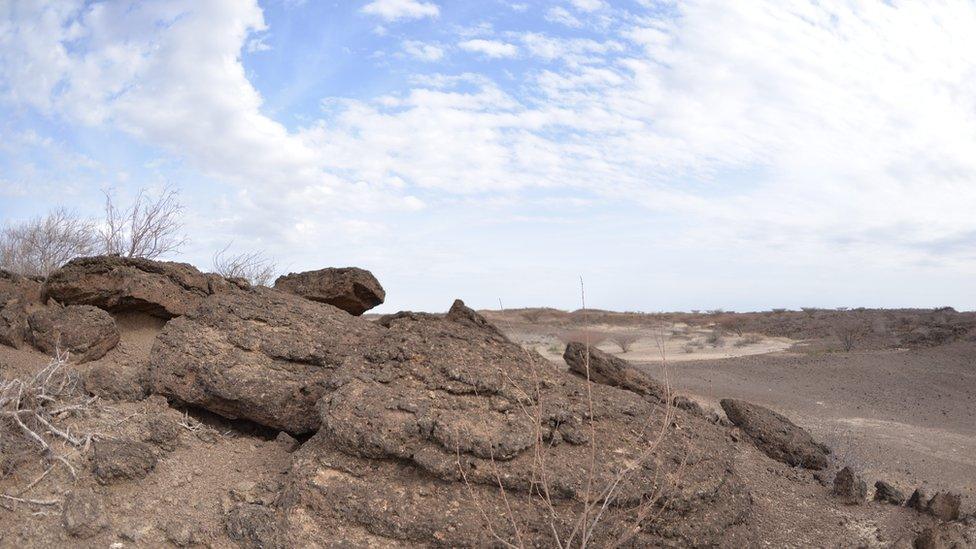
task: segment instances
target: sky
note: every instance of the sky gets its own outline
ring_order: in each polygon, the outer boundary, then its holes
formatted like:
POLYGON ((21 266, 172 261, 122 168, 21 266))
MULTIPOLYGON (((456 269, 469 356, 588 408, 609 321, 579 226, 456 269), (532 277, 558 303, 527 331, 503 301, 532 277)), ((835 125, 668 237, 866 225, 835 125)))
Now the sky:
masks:
POLYGON ((209 270, 215 250, 264 251, 284 273, 333 266, 370 268, 388 291, 382 310, 446 310, 456 297, 477 308, 544 306, 580 308, 582 278, 587 307, 647 311, 863 306, 976 308, 976 32, 976 2, 905 0, 520 0, 159 0, 147 1, 0 0, 0 222, 19 222, 63 205, 83 215, 99 215, 106 188, 124 197, 169 185, 180 188, 190 242, 176 258, 209 270))

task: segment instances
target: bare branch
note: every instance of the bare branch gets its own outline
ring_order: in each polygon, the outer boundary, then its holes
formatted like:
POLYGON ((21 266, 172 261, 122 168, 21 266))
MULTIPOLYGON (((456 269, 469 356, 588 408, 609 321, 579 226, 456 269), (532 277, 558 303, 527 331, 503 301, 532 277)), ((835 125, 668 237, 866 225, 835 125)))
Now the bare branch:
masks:
POLYGON ((93 223, 63 208, 59 208, 43 217, 38 217, 21 224, 7 225, 0 230, 0 268, 28 276, 45 277, 71 259, 79 256, 90 255, 96 250, 97 236, 93 223))
POLYGON ((226 278, 243 278, 255 286, 268 286, 274 278, 277 271, 277 265, 260 251, 240 253, 235 255, 225 255, 231 246, 232 242, 213 255, 213 271, 226 278))
POLYGON ((122 208, 116 206, 112 193, 105 190, 105 213, 104 224, 101 230, 102 249, 105 254, 152 259, 171 253, 179 251, 188 240, 182 233, 183 225, 182 221, 183 207, 179 199, 179 191, 167 186, 156 196, 150 195, 146 189, 141 189, 128 207, 122 208))

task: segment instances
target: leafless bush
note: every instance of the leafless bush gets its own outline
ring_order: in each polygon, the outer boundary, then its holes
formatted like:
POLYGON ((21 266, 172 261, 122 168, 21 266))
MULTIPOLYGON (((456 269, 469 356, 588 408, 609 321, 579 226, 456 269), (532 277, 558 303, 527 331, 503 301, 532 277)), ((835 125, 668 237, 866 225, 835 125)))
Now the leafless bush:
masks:
POLYGON ((111 192, 105 191, 105 214, 104 225, 101 231, 102 248, 105 254, 154 259, 166 254, 178 251, 188 241, 182 233, 183 224, 181 219, 183 210, 178 191, 170 187, 166 187, 156 196, 151 195, 146 189, 141 189, 128 207, 120 208, 116 206, 111 192))
POLYGON ((231 243, 213 255, 213 268, 216 273, 226 278, 242 278, 256 286, 269 286, 277 271, 277 265, 260 251, 241 253, 233 255, 226 255, 231 245, 231 243))
POLYGON ((38 500, 22 497, 28 491, 39 483, 57 465, 63 465, 74 478, 76 474, 74 467, 59 450, 65 446, 86 449, 92 440, 92 434, 81 435, 73 433, 60 425, 67 417, 85 412, 91 408, 96 399, 87 397, 81 389, 79 376, 67 368, 68 354, 58 352, 48 365, 30 378, 0 379, 0 456, 11 466, 32 454, 40 454, 49 464, 44 474, 15 495, 0 493, 0 500, 37 505, 58 505, 57 500, 38 500))
POLYGON ((731 316, 722 320, 718 323, 722 328, 739 336, 742 336, 745 326, 745 322, 741 317, 735 316, 731 316))
POLYGON ((737 347, 743 347, 757 344, 762 342, 764 338, 759 334, 751 333, 744 336, 734 344, 737 347))
POLYGON ((629 352, 634 344, 641 339, 641 333, 636 331, 626 331, 622 332, 614 332, 608 337, 619 347, 623 353, 629 352))
POLYGON ((21 224, 7 225, 0 232, 0 268, 26 276, 46 277, 73 257, 90 254, 96 249, 97 239, 94 226, 90 220, 84 219, 63 208, 59 208, 43 217, 38 217, 21 224))
POLYGON ((834 334, 838 339, 846 352, 852 351, 869 332, 868 326, 864 323, 856 319, 837 319, 833 324, 832 329, 834 334))
POLYGON ((715 326, 711 331, 706 338, 706 342, 714 347, 720 347, 724 346, 725 340, 723 331, 721 327, 715 326))

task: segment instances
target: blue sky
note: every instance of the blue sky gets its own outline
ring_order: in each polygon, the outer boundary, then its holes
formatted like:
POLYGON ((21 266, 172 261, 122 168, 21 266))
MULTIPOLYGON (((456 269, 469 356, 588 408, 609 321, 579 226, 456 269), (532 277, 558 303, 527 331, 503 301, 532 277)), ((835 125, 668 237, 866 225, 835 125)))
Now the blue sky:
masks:
POLYGON ((444 310, 456 296, 477 307, 579 306, 579 276, 585 280, 589 306, 626 310, 752 309, 811 306, 976 306, 976 34, 976 5, 968 1, 850 1, 437 0, 60 2, 0 0, 0 221, 16 222, 64 204, 84 215, 98 215, 104 187, 125 195, 171 183, 181 188, 191 241, 179 258, 209 269, 213 252, 233 241, 233 250, 264 250, 285 271, 356 264, 373 270, 389 292, 385 309, 444 310))

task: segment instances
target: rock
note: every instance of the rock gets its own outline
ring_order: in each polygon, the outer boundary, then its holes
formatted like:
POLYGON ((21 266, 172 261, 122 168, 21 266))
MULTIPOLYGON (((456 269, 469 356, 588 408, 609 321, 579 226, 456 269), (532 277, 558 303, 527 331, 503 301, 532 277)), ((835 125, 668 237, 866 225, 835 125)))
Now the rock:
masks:
POLYGON ((79 364, 99 359, 104 356, 119 343, 120 334, 114 318, 105 311, 92 306, 81 305, 61 308, 52 307, 36 311, 28 317, 29 338, 33 346, 39 350, 50 355, 57 351, 68 352, 72 361, 79 364))
POLYGON ((638 370, 628 362, 594 347, 590 346, 588 350, 584 343, 572 342, 567 345, 563 357, 569 367, 570 371, 584 379, 587 377, 587 364, 589 368, 589 379, 593 382, 620 388, 633 392, 639 395, 653 398, 663 402, 666 397, 666 391, 664 387, 649 376, 638 370))
POLYGON ((263 505, 241 503, 232 508, 225 518, 225 525, 228 536, 242 547, 250 549, 275 549, 283 547, 275 511, 263 505))
POLYGON ((257 288, 251 291, 236 290, 211 296, 202 302, 197 311, 168 322, 157 338, 150 355, 150 387, 154 392, 232 419, 244 418, 272 428, 298 434, 315 431, 320 426, 315 403, 325 392, 335 369, 349 362, 380 361, 390 358, 382 338, 386 330, 381 326, 349 315, 335 308, 265 288, 257 288))
POLYGON ((338 367, 319 403, 322 428, 296 451, 284 491, 276 502, 286 546, 306 546, 322 539, 347 539, 351 545, 458 546, 492 546, 498 543, 485 526, 481 507, 503 539, 514 539, 505 509, 507 505, 524 525, 524 546, 552 546, 550 515, 538 499, 540 452, 545 455, 546 484, 558 516, 556 529, 571 531, 579 500, 585 495, 591 451, 596 453, 593 485, 604 487, 637 459, 601 520, 605 526, 588 541, 595 547, 610 544, 612 533, 630 523, 632 508, 659 495, 669 503, 654 511, 661 515, 652 528, 638 530, 628 546, 709 546, 742 532, 753 503, 735 469, 735 452, 722 429, 684 411, 673 411, 682 429, 670 429, 661 403, 619 388, 595 384, 589 387, 578 377, 554 367, 539 355, 492 334, 495 328, 471 310, 442 317, 403 314, 389 320, 385 339, 395 341, 403 356, 371 361, 349 361, 338 367), (681 485, 656 481, 681 470, 681 485), (596 415, 590 419, 587 393, 592 395, 596 415), (671 433, 656 444, 656 436, 663 428, 671 433), (599 441, 589 439, 591 419, 599 441))
POLYGON ((923 488, 919 487, 914 491, 905 504, 906 507, 915 509, 920 512, 924 512, 926 510, 926 506, 929 499, 927 493, 923 488))
POLYGON ((65 496, 62 511, 62 524, 69 536, 85 539, 93 537, 103 530, 107 525, 103 517, 103 508, 97 495, 90 489, 77 489, 71 491, 65 496))
POLYGON ((299 441, 284 431, 278 433, 275 439, 275 443, 289 453, 290 453, 297 449, 300 445, 299 441))
POLYGON ((938 492, 927 502, 926 507, 927 512, 945 521, 954 521, 960 519, 960 511, 961 499, 959 494, 947 492, 938 492))
POLYGON ((113 400, 133 402, 143 400, 149 394, 148 381, 148 369, 146 364, 140 361, 119 360, 110 362, 94 362, 84 375, 84 382, 85 390, 102 398, 113 400))
POLYGON ((163 414, 151 416, 147 422, 146 426, 148 431, 145 440, 155 444, 165 451, 174 451, 178 445, 182 428, 175 419, 163 414))
POLYGON ((386 293, 379 282, 368 270, 352 267, 346 268, 330 268, 299 273, 292 273, 278 278, 273 286, 276 290, 297 295, 313 301, 329 304, 356 316, 362 315, 366 311, 384 302, 386 293))
POLYGON ((949 524, 941 523, 923 530, 915 540, 914 545, 915 549, 965 549, 972 546, 965 538, 961 531, 957 528, 949 524))
POLYGON ((212 294, 230 287, 231 283, 216 275, 205 275, 189 264, 112 256, 98 256, 73 259, 60 269, 51 274, 44 286, 44 295, 66 305, 91 305, 110 311, 139 311, 163 318, 170 318, 186 314, 196 308, 203 299, 212 294))
POLYGON ((875 488, 874 501, 882 502, 897 505, 902 505, 906 499, 904 493, 892 485, 884 481, 878 480, 875 484, 875 488))
POLYGON ((853 471, 850 467, 845 467, 837 473, 834 480, 832 494, 846 504, 851 505, 857 505, 862 503, 866 496, 867 492, 867 487, 865 482, 857 475, 853 471))
POLYGON ((157 459, 152 446, 143 442, 102 440, 95 443, 94 452, 94 473, 97 480, 103 484, 111 484, 119 481, 145 478, 148 474, 155 467, 157 459))
POLYGON ((17 348, 21 348, 27 340, 28 334, 27 318, 30 307, 40 302, 41 284, 34 280, 0 269, 0 345, 17 348))
POLYGON ((748 434, 757 447, 768 456, 776 460, 792 466, 801 466, 808 469, 819 470, 826 468, 828 463, 829 448, 816 442, 808 432, 781 415, 766 408, 740 400, 730 399, 723 399, 720 403, 730 421, 748 434))

